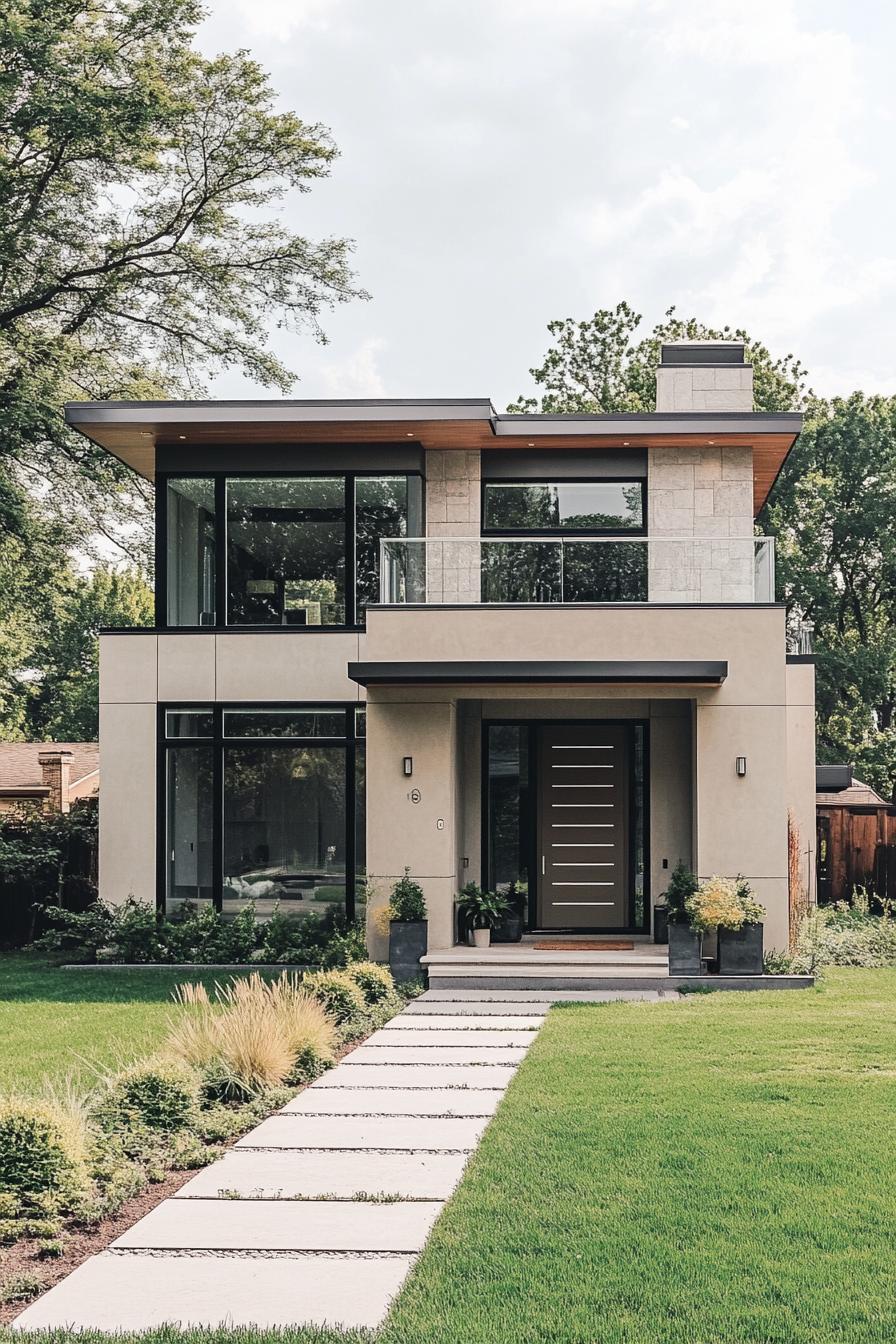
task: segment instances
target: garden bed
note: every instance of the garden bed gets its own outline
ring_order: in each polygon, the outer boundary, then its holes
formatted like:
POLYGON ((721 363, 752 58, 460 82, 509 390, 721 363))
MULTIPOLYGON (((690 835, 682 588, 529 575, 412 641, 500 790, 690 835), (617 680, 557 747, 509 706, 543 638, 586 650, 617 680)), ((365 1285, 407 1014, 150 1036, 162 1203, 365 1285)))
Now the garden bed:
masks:
POLYGON ((300 978, 283 967, 274 981, 253 973, 209 993, 203 982, 182 986, 178 1003, 169 1003, 168 1033, 155 1055, 106 1073, 86 1098, 72 1101, 52 1078, 46 1097, 0 1096, 0 1239, 0 1322, 9 1319, 89 1256, 100 1251, 268 1115, 274 1113, 404 1006, 387 970, 370 963, 354 963, 344 969, 300 978))

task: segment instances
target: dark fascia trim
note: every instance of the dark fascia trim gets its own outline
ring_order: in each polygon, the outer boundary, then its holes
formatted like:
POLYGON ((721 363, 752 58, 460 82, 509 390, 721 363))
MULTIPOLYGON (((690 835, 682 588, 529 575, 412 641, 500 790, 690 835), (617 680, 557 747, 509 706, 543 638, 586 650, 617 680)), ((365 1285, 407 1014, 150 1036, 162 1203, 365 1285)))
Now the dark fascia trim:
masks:
POLYGON ((645 413, 534 415, 497 415, 494 422, 496 436, 521 435, 599 435, 720 434, 800 434, 804 417, 798 412, 775 413, 759 412, 703 412, 683 411, 645 413))
POLYGON ((786 663, 789 665, 815 665, 816 661, 816 655, 812 654, 786 654, 786 663))
POLYGON ((238 635, 248 635, 271 634, 279 635, 312 634, 341 634, 355 635, 365 633, 366 626, 296 626, 266 625, 256 626, 246 625, 244 626, 200 626, 168 627, 162 626, 140 627, 101 627, 99 631, 100 636, 157 635, 155 636, 238 635))
POLYGON ((489 398, 459 398, 413 399, 291 400, 287 399, 239 400, 79 401, 66 403, 64 409, 66 423, 76 426, 86 423, 125 424, 151 420, 160 425, 167 423, 258 423, 358 421, 427 420, 492 420, 496 414, 489 398))
POLYGON ((664 603, 658 602, 556 603, 489 603, 482 602, 465 604, 406 603, 374 604, 368 607, 368 614, 380 611, 441 611, 446 612, 469 611, 500 611, 533 610, 543 612, 556 610, 573 611, 606 610, 624 610, 644 612, 651 610, 677 610, 681 611, 700 610, 784 610, 786 604, 782 602, 769 603, 751 602, 664 603))
POLYGON ((702 684, 719 685, 727 678, 728 661, 657 662, 548 662, 499 661, 479 662, 349 662, 348 677, 363 686, 377 685, 478 684, 629 684, 702 684))

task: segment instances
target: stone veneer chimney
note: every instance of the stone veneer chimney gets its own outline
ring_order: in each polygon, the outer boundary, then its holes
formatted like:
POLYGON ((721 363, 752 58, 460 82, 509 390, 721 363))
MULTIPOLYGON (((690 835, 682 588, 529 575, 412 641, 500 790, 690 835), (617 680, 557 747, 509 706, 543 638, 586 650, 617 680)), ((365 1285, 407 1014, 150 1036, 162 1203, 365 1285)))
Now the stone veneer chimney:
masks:
POLYGON ((48 810, 66 813, 70 811, 69 789, 70 785, 70 771, 74 753, 65 749, 51 748, 39 753, 38 759, 41 769, 43 785, 49 789, 48 810))
POLYGON ((656 372, 656 412, 751 412, 753 408, 753 367, 744 362, 744 344, 738 341, 683 341, 661 345, 661 365, 656 372))

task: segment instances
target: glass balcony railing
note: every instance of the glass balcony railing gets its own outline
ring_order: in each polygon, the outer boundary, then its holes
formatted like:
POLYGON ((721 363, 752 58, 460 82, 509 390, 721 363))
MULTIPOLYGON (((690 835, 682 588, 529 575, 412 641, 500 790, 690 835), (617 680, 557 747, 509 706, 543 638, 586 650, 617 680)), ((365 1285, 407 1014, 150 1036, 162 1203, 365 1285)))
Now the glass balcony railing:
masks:
POLYGON ((410 605, 632 603, 766 603, 775 601, 774 539, 766 537, 730 538, 470 538, 390 538, 380 542, 380 602, 410 605))

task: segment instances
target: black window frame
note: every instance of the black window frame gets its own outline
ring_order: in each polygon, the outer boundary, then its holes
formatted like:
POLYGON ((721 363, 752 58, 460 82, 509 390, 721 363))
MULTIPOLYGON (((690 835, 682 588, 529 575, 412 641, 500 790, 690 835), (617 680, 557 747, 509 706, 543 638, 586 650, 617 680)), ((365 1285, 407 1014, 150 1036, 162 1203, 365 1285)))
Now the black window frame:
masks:
POLYGON ((345 913, 348 920, 355 919, 358 886, 356 832, 356 762, 359 749, 365 751, 366 734, 357 732, 357 711, 367 707, 359 702, 316 700, 292 701, 265 701, 253 700, 212 702, 176 700, 159 703, 157 713, 156 906, 162 917, 166 911, 168 867, 167 826, 168 749, 212 746, 212 907, 218 914, 223 911, 224 881, 224 819, 223 766, 225 748, 235 745, 258 747, 342 747, 345 752, 345 913), (345 735, 336 737, 279 736, 240 738, 225 735, 223 729, 224 714, 229 711, 306 710, 311 709, 338 710, 344 713, 345 735), (166 714, 173 711, 213 714, 213 730, 211 737, 167 737, 166 714))
POLYGON ((521 477, 507 478, 483 478, 480 487, 480 502, 481 536, 488 537, 566 539, 574 540, 591 537, 615 537, 628 538, 648 535, 647 494, 647 477, 622 478, 615 476, 563 476, 533 479, 521 477), (636 528, 605 528, 571 529, 560 526, 556 528, 495 528, 486 526, 486 491, 488 487, 555 485, 589 485, 606 484, 639 486, 641 491, 641 526, 636 528))
POLYGON ((360 479, 419 478, 421 483, 421 516, 426 518, 426 484, 424 471, 411 469, 323 468, 305 471, 265 470, 180 470, 174 468, 155 472, 155 628, 166 631, 210 633, 214 631, 268 633, 279 631, 294 633, 362 632, 366 627, 357 617, 356 481, 360 479), (345 504, 345 623, 336 625, 283 626, 271 623, 251 624, 247 623, 227 624, 227 543, 226 484, 229 479, 319 479, 324 477, 343 478, 345 504), (179 479, 212 480, 215 500, 215 623, 206 625, 170 625, 168 618, 168 482, 179 479))
MULTIPOLYGON (((591 934, 618 933, 633 935, 650 933, 652 925, 651 892, 651 843, 650 809, 651 797, 650 754, 650 720, 643 717, 615 719, 605 717, 544 719, 500 716, 482 719, 480 742, 480 871, 483 888, 491 886, 489 816, 489 734, 492 726, 509 726, 527 729, 527 743, 529 794, 526 815, 522 820, 528 836, 528 856, 529 886, 536 891, 536 899, 527 901, 527 932, 539 932, 537 890, 539 879, 538 854, 539 848, 537 783, 540 764, 537 729, 541 726, 622 726, 629 729, 628 744, 633 763, 635 728, 641 728, 643 749, 643 820, 644 880, 642 920, 640 924, 635 923, 635 825, 629 827, 629 865, 631 884, 628 896, 630 923, 623 929, 607 929, 600 926, 549 930, 545 932, 591 934)), ((629 770, 629 797, 630 819, 635 815, 636 791, 635 770, 629 770)))

